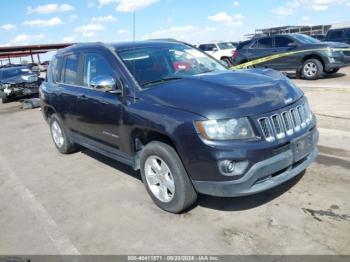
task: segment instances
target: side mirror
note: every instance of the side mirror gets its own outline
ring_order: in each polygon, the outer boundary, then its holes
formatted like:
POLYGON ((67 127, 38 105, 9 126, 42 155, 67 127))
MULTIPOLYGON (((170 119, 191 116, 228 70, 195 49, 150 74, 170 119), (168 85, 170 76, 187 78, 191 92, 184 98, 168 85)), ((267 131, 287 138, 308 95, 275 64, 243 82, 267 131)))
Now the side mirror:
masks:
POLYGON ((217 49, 216 47, 212 49, 213 52, 217 52, 218 51, 218 47, 217 49))
POLYGON ((116 82, 114 78, 110 76, 106 75, 101 75, 93 78, 90 82, 90 86, 95 89, 100 90, 105 92, 120 93, 122 92, 122 86, 120 81, 118 81, 118 85, 116 82))

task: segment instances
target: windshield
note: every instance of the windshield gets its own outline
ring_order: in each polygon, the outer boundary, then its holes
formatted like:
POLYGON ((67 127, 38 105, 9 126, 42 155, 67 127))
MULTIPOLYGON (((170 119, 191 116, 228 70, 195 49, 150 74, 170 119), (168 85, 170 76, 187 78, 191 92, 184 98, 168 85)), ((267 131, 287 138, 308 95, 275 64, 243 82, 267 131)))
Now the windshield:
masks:
POLYGON ((170 44, 151 47, 137 48, 118 52, 118 54, 130 72, 138 82, 141 87, 149 86, 150 83, 154 83, 173 80, 188 76, 190 76, 215 71, 224 71, 228 69, 215 60, 203 53, 189 46, 181 44, 170 44))
POLYGON ((227 43, 217 43, 217 45, 218 45, 220 49, 234 49, 235 48, 231 43, 225 42, 227 43))
POLYGON ((302 43, 307 44, 314 44, 319 43, 321 42, 317 39, 313 37, 306 35, 300 34, 297 34, 293 35, 296 39, 302 43))
POLYGON ((2 75, 1 73, 2 77, 0 78, 5 79, 10 78, 21 75, 25 74, 30 73, 30 70, 26 68, 12 68, 14 69, 9 69, 3 70, 2 75))

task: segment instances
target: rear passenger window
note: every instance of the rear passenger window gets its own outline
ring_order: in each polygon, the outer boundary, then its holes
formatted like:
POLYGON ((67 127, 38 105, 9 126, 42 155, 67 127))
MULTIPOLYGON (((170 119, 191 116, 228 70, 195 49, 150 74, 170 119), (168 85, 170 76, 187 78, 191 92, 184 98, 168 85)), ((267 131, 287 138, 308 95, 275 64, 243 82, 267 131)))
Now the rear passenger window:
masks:
POLYGON ((54 82, 52 83, 60 82, 60 77, 62 66, 62 60, 64 60, 60 57, 54 57, 50 63, 49 66, 50 69, 49 70, 50 74, 48 74, 48 80, 54 82))
POLYGON ((109 76, 114 77, 114 71, 113 71, 111 66, 107 60, 101 55, 96 53, 89 53, 85 54, 83 81, 84 86, 89 87, 90 87, 91 80, 98 76, 109 76))
POLYGON ((65 69, 63 75, 63 82, 67 84, 77 85, 78 83, 78 73, 79 57, 77 54, 73 54, 66 57, 65 69))
POLYGON ((288 47, 289 44, 294 42, 293 40, 287 37, 279 36, 275 38, 275 47, 288 47))
POLYGON ((265 38, 257 40, 253 46, 253 48, 261 48, 259 49, 268 48, 272 48, 272 38, 265 38))
POLYGON ((341 30, 337 30, 333 31, 330 31, 328 37, 328 39, 339 39, 343 37, 343 31, 341 30))

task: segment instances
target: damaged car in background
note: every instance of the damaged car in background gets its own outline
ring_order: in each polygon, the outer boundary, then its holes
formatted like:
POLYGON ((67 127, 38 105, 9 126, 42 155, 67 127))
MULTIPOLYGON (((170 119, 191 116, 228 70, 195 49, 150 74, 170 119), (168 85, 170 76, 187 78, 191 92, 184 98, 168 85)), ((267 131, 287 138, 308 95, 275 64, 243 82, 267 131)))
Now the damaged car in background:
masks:
POLYGON ((0 95, 3 103, 7 103, 11 100, 30 96, 38 94, 38 90, 42 80, 37 74, 32 72, 27 66, 14 66, 16 67, 2 68, 0 70, 0 95))

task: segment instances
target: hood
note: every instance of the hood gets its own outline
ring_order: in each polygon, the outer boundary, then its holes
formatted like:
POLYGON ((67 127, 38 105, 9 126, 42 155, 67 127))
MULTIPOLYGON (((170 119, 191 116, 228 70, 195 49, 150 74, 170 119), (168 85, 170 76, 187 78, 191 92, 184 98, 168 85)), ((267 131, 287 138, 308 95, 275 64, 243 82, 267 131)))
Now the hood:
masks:
POLYGON ((31 83, 38 80, 38 76, 36 74, 30 73, 28 74, 23 74, 9 78, 8 78, 1 80, 2 83, 11 84, 31 83))
POLYGON ((211 119, 221 119, 233 117, 252 116, 279 109, 301 98, 303 95, 302 91, 291 84, 289 80, 280 73, 270 69, 252 69, 246 70, 232 71, 209 73, 171 81, 150 88, 140 93, 142 99, 144 98, 162 106, 166 106, 195 113, 211 119))

